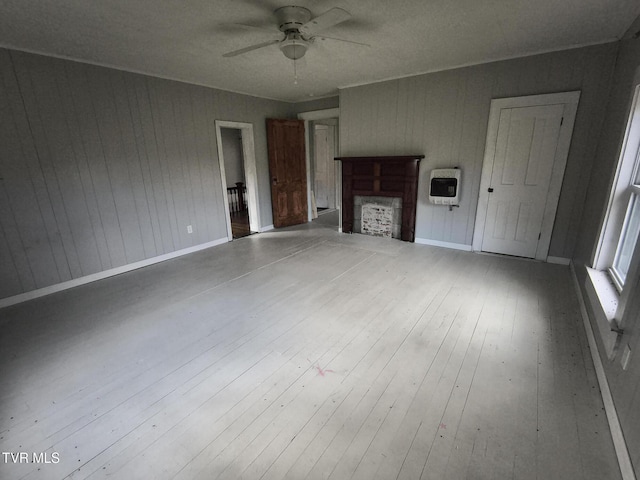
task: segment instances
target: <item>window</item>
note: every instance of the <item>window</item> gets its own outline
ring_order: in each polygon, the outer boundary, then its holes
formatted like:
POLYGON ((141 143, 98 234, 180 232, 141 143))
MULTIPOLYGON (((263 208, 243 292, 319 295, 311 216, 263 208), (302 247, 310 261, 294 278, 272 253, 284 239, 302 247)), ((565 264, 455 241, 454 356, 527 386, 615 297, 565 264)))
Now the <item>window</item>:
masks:
MULTIPOLYGON (((629 186, 629 200, 626 214, 616 250, 613 264, 611 268, 611 274, 619 292, 624 286, 631 262, 640 229, 640 186, 637 180, 629 186)), ((638 162, 636 158, 636 169, 637 171, 638 162)))
POLYGON ((594 254, 594 268, 601 272, 607 272, 617 292, 611 287, 615 298, 611 299, 617 306, 614 317, 610 319, 620 327, 631 291, 634 289, 640 261, 638 242, 640 231, 640 69, 637 70, 634 84, 635 88, 616 173, 611 190, 609 201, 599 243, 594 254))

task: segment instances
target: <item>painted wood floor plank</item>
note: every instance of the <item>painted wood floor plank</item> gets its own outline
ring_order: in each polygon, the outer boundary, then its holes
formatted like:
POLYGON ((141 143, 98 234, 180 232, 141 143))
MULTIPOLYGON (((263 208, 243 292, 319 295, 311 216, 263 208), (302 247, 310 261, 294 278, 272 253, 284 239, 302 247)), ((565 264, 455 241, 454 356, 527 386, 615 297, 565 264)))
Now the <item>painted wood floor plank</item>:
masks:
MULTIPOLYGON (((306 358, 305 362, 307 366, 307 370, 312 377, 308 376, 300 381, 295 387, 297 386, 296 394, 305 396, 307 391, 313 391, 313 388, 309 388, 309 386, 314 383, 308 380, 313 379, 318 375, 318 369, 322 369, 321 364, 324 365, 330 362, 330 358, 325 359, 328 355, 326 351, 322 356, 311 357, 313 360, 306 358)), ((348 335, 340 341, 349 341, 352 335, 348 335)), ((275 408, 276 415, 280 416, 281 408, 275 408)), ((288 422, 287 417, 282 417, 281 420, 288 422)), ((317 402, 317 397, 313 397, 313 401, 317 402)), ((301 401, 302 405, 307 405, 309 404, 301 401)), ((335 347, 342 348, 339 343, 335 347)), ((337 372, 329 372, 333 374, 337 372)), ((300 418, 306 418, 305 416, 300 418)), ((324 368, 329 368, 325 366, 324 368)), ((251 437, 252 439, 256 437, 251 437)))
MULTIPOLYGON (((59 358, 53 358, 54 362, 47 358, 43 360, 40 356, 38 367, 44 366, 46 368, 33 368, 34 371, 38 373, 37 381, 31 383, 37 385, 38 391, 41 392, 43 388, 47 385, 47 381, 57 387, 60 383, 55 375, 51 374, 51 371, 67 372, 74 370, 69 368, 63 368, 67 365, 62 364, 59 358), (52 371, 45 370, 47 367, 52 371), (50 367, 52 365, 56 367, 54 371, 54 367, 50 367)), ((89 339, 87 338, 76 338, 72 333, 68 336, 72 337, 64 342, 66 344, 56 345, 54 353, 56 357, 59 357, 61 352, 68 352, 69 347, 66 343, 74 343, 78 349, 83 347, 89 339)), ((44 322, 43 328, 38 330, 37 333, 43 337, 43 339, 46 334, 47 342, 53 341, 50 337, 55 337, 57 330, 52 331, 51 322, 44 322)), ((137 312, 130 312, 125 309, 124 311, 120 311, 121 316, 125 319, 130 316, 135 316, 137 312)), ((14 352, 9 347, 7 350, 7 354, 19 355, 20 349, 14 352)), ((74 352, 70 352, 66 356, 71 359, 75 358, 74 352)), ((17 375, 13 378, 18 379, 26 378, 28 375, 17 375)), ((103 341, 102 335, 104 335, 101 331, 101 336, 97 339, 93 339, 93 341, 98 342, 103 341)), ((17 391, 24 391, 23 385, 18 385, 17 391)), ((116 292, 112 292, 116 297, 122 292, 118 291, 116 292)), ((112 321, 115 319, 107 318, 106 321, 112 321)), ((87 360, 94 361, 93 357, 91 357, 87 360)), ((151 308, 152 302, 146 306, 151 308)), ((12 345, 14 349, 20 345, 12 345)), ((93 313, 89 312, 87 313, 90 315, 93 313)), ((27 365, 27 367, 31 367, 31 365, 27 365)), ((77 323, 74 327, 78 326, 77 323)), ((156 310, 159 307, 155 307, 156 310)), ((58 330, 62 330, 59 327, 58 330)), ((93 370, 87 370, 90 372, 93 370)), ((116 332, 117 334, 121 332, 116 332)))
MULTIPOLYGON (((349 422, 353 422, 365 428, 364 421, 376 416, 375 409, 382 409, 386 416, 393 405, 393 398, 390 405, 385 399, 389 390, 393 390, 392 384, 400 375, 406 364, 398 353, 398 349, 405 343, 407 336, 403 331, 412 330, 415 324, 411 319, 403 329, 401 322, 395 322, 390 314, 385 315, 402 336, 393 341, 391 332, 387 331, 384 334, 385 343, 390 343, 391 350, 379 349, 371 351, 371 358, 388 360, 384 363, 379 360, 367 363, 374 365, 377 363, 381 365, 375 381, 367 391, 361 392, 365 397, 353 395, 350 403, 352 410, 341 418, 347 418, 349 422), (361 420, 355 420, 359 414, 361 420)), ((296 464, 287 472, 287 476, 293 478, 302 478, 317 460, 317 456, 304 457, 300 454, 296 462, 300 465, 296 470, 296 464)), ((345 432, 343 427, 348 424, 344 422, 335 426, 337 430, 333 437, 341 432, 345 432)), ((313 452, 305 448, 306 454, 313 452)))
MULTIPOLYGON (((327 325, 328 328, 329 326, 329 331, 331 331, 331 325, 327 325)), ((335 316, 338 318, 340 318, 340 316, 338 315, 335 316)), ((308 358, 307 360, 310 364, 312 362, 309 362, 308 358)), ((308 366, 310 366, 309 364, 308 366)))
POLYGON ((465 459, 467 477, 472 478, 498 478, 505 474, 507 479, 512 476, 509 470, 513 468, 513 458, 502 445, 513 441, 506 435, 512 429, 517 428, 518 422, 511 422, 514 416, 514 402, 519 399, 514 394, 510 368, 509 343, 513 335, 513 323, 516 301, 514 290, 517 285, 510 270, 505 267, 514 265, 504 264, 499 266, 493 276, 498 282, 495 289, 491 291, 482 320, 485 327, 485 335, 460 425, 456 434, 456 440, 467 440, 462 445, 467 452, 470 446, 470 457, 465 459))
MULTIPOLYGON (((318 464, 313 468, 317 472, 321 472, 326 469, 330 471, 336 466, 332 464, 332 459, 336 455, 329 453, 333 450, 343 451, 343 448, 336 448, 336 445, 331 445, 331 449, 327 450, 323 453, 323 457, 318 464)), ((431 306, 431 308, 436 308, 442 301, 442 293, 429 299, 428 307, 425 311, 431 306)), ((430 315, 425 315, 422 311, 422 317, 424 317, 430 321, 435 319, 430 315)), ((438 289, 435 293, 442 292, 443 289, 438 289)), ((317 474, 318 473, 312 473, 312 477, 317 474)), ((436 316, 435 321, 439 320, 436 316)), ((444 322, 442 325, 447 326, 444 322)), ((446 294, 446 287, 444 290, 446 294)))
MULTIPOLYGON (((383 323, 387 323, 385 329, 382 334, 378 334, 378 341, 375 343, 378 344, 385 332, 389 332, 389 329, 395 324, 387 315, 392 312, 392 308, 388 302, 384 300, 387 305, 383 309, 372 305, 372 311, 377 318, 381 319, 383 323)), ((370 356, 372 358, 382 358, 386 360, 387 356, 378 350, 369 348, 365 345, 369 349, 360 354, 354 355, 356 345, 352 341, 349 346, 349 356, 357 358, 366 358, 366 356, 370 356)), ((296 443, 300 443, 305 444, 304 435, 310 433, 305 431, 305 432, 292 433, 291 436, 294 436, 296 443)), ((328 364, 344 364, 348 361, 344 358, 344 348, 340 356, 331 360, 328 364)), ((297 455, 294 445, 288 445, 288 455, 297 455), (290 453, 292 449, 294 453, 290 453)), ((358 360, 357 365, 371 365, 371 362, 363 362, 358 360)), ((385 337, 386 341, 384 343, 389 343, 393 344, 393 340, 385 337)), ((350 369, 347 378, 353 374, 354 370, 350 369)), ((288 442, 288 436, 285 432, 284 436, 288 442)), ((348 363, 355 364, 354 360, 352 360, 348 363)), ((368 314, 364 317, 369 317, 373 315, 368 314)), ((278 459, 282 462, 282 457, 278 459)), ((309 434, 313 435, 313 431, 309 434)), ((307 426, 309 422, 304 425, 307 426)))
MULTIPOLYGON (((198 366, 198 362, 191 362, 190 361, 189 366, 191 368, 195 367, 197 369, 202 368, 198 366)), ((115 412, 114 411, 113 415, 117 416, 120 418, 120 422, 122 418, 119 413, 115 412)), ((171 386, 173 381, 169 380, 168 380, 169 386, 171 386)), ((172 373, 178 374, 182 373, 179 371, 178 372, 174 372, 172 373)), ((159 391, 162 396, 162 390, 161 388, 159 391)), ((205 362, 210 360, 205 358, 204 357, 205 362)), ((154 385, 154 388, 157 388, 158 384, 154 385)), ((163 383, 166 379, 163 379, 163 383)), ((188 375, 187 378, 189 378, 188 375)), ((148 397, 147 400, 149 400, 148 397)), ((149 392, 144 392, 147 393, 149 392)))
MULTIPOLYGON (((448 394, 446 386, 451 384, 446 379, 445 369, 449 358, 455 354, 455 347, 458 343, 458 337, 450 334, 443 339, 444 341, 436 352, 434 368, 428 372, 423 382, 423 388, 421 387, 420 395, 414 399, 414 405, 418 408, 411 411, 406 418, 408 430, 401 429, 398 440, 393 444, 400 444, 411 441, 411 447, 407 447, 408 453, 398 457, 403 461, 402 465, 395 465, 398 470, 402 469, 406 472, 408 468, 415 468, 414 473, 418 476, 423 468, 428 449, 432 442, 425 443, 425 450, 417 455, 414 467, 410 467, 412 452, 417 448, 426 427, 421 415, 427 405, 434 401, 437 392, 448 394), (416 422, 416 417, 421 419, 420 423, 416 422)), ((440 428, 440 416, 427 422, 432 438, 440 428)), ((386 470, 390 465, 383 465, 383 469, 378 472, 378 478, 384 478, 390 476, 393 471, 386 470)))
MULTIPOLYGON (((287 439, 287 443, 289 441, 288 437, 287 439)), ((299 437, 295 440, 299 440, 297 439, 301 437, 299 437)), ((365 316, 366 318, 366 315, 365 316)))
POLYGON ((180 479, 359 479, 620 478, 572 283, 566 267, 335 232, 332 228, 311 224, 260 234, 0 311, 0 447, 4 451, 59 452, 59 464, 0 464, 0 479, 180 479))
MULTIPOLYGON (((271 321, 267 321, 267 324, 272 324, 276 321, 275 320, 274 318, 270 318, 271 321)), ((293 316, 298 316, 296 312, 292 311, 290 314, 293 316)), ((186 408, 185 402, 181 402, 183 403, 181 405, 182 409, 186 408)), ((181 425, 181 429, 185 427, 185 425, 181 425)), ((253 344, 253 348, 254 347, 258 346, 255 344, 253 344)), ((206 388, 210 391, 210 386, 206 388)), ((166 437, 169 441, 170 441, 170 437, 166 437)), ((281 321, 284 319, 280 318, 279 320, 281 321)), ((276 347, 276 349, 280 348, 281 347, 276 347)), ((149 422, 150 421, 145 422, 148 424, 149 422)), ((153 445, 156 447, 157 449, 157 445, 153 445)), ((235 362, 231 362, 232 364, 235 362)), ((206 391, 205 394, 206 396, 206 391)))

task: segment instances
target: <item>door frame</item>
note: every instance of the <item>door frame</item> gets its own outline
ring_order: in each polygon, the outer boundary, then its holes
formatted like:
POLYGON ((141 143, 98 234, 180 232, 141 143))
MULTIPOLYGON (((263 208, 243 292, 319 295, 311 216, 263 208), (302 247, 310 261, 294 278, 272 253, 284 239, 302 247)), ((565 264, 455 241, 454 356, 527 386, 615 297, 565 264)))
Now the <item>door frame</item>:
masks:
POLYGON ((511 108, 564 104, 563 120, 560 129, 555 157, 542 222, 540 238, 534 259, 547 261, 548 253, 568 155, 581 91, 571 91, 558 93, 496 99, 492 99, 491 103, 480 185, 479 195, 472 246, 473 251, 481 251, 482 246, 489 199, 488 189, 491 183, 501 110, 511 108))
MULTIPOLYGON (((339 118, 340 108, 332 108, 330 109, 318 110, 298 113, 297 118, 304 121, 305 131, 305 151, 307 175, 307 189, 308 219, 309 222, 313 220, 311 197, 312 188, 311 185, 311 177, 310 170, 311 166, 310 151, 310 143, 309 122, 316 120, 325 120, 334 118, 338 118, 338 128, 336 128, 336 135, 338 138, 338 151, 333 152, 339 156, 339 127, 340 123, 339 118)), ((336 175, 336 191, 341 193, 341 182, 340 175, 336 175)), ((336 198, 336 209, 340 211, 341 205, 341 198, 336 198)), ((340 232, 341 230, 341 220, 340 221, 340 232)), ((341 219, 341 215, 338 216, 341 219)))
POLYGON ((257 169, 255 154, 255 146, 253 124, 231 121, 215 120, 217 146, 218 158, 220 167, 223 201, 225 211, 227 230, 227 237, 229 241, 233 240, 230 214, 227 196, 227 188, 221 132, 221 128, 230 128, 237 129, 241 132, 245 177, 247 193, 246 199, 248 208, 250 225, 250 230, 254 232, 261 232, 260 212, 259 203, 257 169))

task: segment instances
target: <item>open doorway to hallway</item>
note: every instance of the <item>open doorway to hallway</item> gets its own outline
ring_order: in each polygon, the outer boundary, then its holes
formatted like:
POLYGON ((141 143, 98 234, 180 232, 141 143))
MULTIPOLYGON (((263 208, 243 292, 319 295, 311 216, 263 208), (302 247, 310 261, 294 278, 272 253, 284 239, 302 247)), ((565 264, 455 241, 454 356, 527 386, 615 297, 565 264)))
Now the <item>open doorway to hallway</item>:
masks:
POLYGON ((310 130, 309 134, 310 180, 312 211, 312 218, 320 223, 338 226, 338 221, 337 204, 338 206, 337 167, 334 157, 337 153, 337 136, 338 118, 309 121, 310 130))
POLYGON ((244 157, 242 145, 242 131, 237 128, 230 128, 221 128, 221 136, 225 170, 226 188, 227 201, 229 208, 229 212, 233 239, 244 237, 251 234, 248 205, 246 201, 246 180, 244 170, 244 157))
POLYGON ((253 124, 236 122, 216 120, 216 130, 217 146, 222 188, 225 196, 224 204, 227 217, 227 236, 229 241, 261 231, 258 197, 257 177, 253 128, 253 124))
POLYGON ((305 121, 305 128, 307 152, 308 220, 326 224, 341 231, 341 192, 340 163, 333 159, 339 155, 339 107, 321 110, 302 112, 298 114, 298 118, 305 121))

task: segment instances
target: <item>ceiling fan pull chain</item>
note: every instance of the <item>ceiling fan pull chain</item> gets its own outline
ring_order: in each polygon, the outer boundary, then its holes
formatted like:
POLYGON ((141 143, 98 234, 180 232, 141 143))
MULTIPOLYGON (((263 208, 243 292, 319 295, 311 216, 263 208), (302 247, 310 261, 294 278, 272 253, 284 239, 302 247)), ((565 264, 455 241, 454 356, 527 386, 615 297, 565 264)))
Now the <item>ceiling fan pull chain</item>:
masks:
POLYGON ((298 80, 296 64, 296 60, 295 57, 293 61, 294 71, 294 85, 296 85, 298 84, 298 80))

